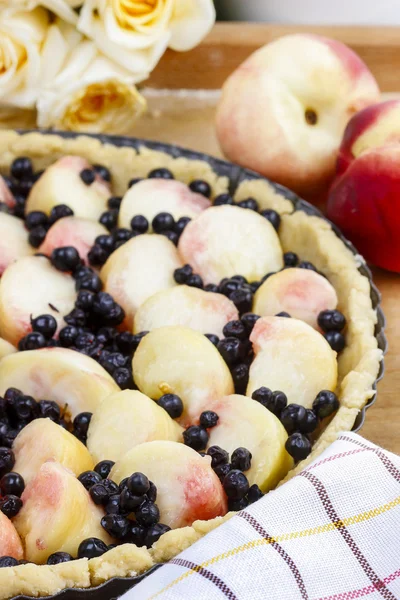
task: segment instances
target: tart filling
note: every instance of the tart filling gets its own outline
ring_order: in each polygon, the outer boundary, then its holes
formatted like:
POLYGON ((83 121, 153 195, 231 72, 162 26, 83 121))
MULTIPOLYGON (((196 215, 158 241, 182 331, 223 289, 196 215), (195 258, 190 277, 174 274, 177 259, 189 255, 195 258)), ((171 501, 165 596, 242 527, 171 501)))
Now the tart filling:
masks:
POLYGON ((371 396, 382 356, 374 336, 376 314, 371 305, 369 281, 358 270, 359 263, 324 220, 299 212, 266 181, 244 181, 231 198, 226 178, 218 177, 206 163, 173 158, 159 152, 114 147, 89 138, 63 139, 55 135, 4 133, 0 138, 3 197, 0 219, 4 247, 0 293, 0 520, 0 599, 7 599, 19 594, 48 595, 69 587, 89 588, 116 576, 132 576, 176 555, 225 519, 254 502, 313 459, 343 430, 351 428, 358 412, 371 396))

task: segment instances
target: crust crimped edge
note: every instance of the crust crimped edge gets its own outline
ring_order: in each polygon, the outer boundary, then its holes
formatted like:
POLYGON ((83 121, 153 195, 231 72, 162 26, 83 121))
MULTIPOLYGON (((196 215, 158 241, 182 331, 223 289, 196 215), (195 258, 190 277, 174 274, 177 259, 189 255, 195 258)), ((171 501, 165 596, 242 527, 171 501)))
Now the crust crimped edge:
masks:
MULTIPOLYGON (((273 209, 281 215, 282 222, 279 234, 283 250, 296 252, 304 260, 308 260, 327 276, 337 291, 339 302, 338 307, 348 319, 347 340, 348 344, 338 360, 339 373, 338 392, 341 405, 337 413, 316 441, 310 456, 295 467, 279 485, 291 478, 310 463, 336 439, 339 433, 351 429, 360 410, 374 394, 373 385, 378 374, 382 353, 378 348, 374 332, 377 316, 372 306, 369 280, 357 270, 363 261, 352 253, 336 235, 327 221, 294 209, 293 204, 265 180, 246 180, 239 185, 235 195, 237 202, 252 195, 259 203, 260 207, 273 209)), ((206 521, 196 521, 190 526, 166 532, 149 550, 126 544, 115 548, 102 556, 88 561, 84 559, 53 566, 30 564, 0 569, 0 600, 7 600, 19 594, 31 596, 48 596, 68 588, 89 588, 100 584, 114 577, 131 577, 143 573, 156 563, 168 561, 212 530, 232 517, 236 513, 229 513, 225 516, 206 521)), ((199 178, 206 180, 212 187, 212 198, 228 190, 229 178, 217 176, 207 162, 173 157, 165 153, 142 148, 117 147, 86 136, 71 138, 35 133, 19 134, 13 131, 0 132, 0 171, 7 173, 14 158, 22 155, 31 157, 36 169, 44 169, 63 155, 70 154, 82 156, 92 163, 100 163, 109 168, 113 176, 113 192, 122 196, 131 177, 144 177, 153 168, 168 167, 176 178, 186 183, 199 178)))

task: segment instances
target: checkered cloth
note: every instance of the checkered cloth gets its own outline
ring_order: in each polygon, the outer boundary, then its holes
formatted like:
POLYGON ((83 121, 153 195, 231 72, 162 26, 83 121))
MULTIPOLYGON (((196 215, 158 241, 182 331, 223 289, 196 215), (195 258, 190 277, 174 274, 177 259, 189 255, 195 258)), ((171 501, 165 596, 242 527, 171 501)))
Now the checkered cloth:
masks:
POLYGON ((400 596, 400 458, 373 445, 357 435, 348 433, 342 435, 313 463, 291 480, 210 533, 146 579, 124 596, 124 600, 291 600, 352 600, 362 598, 369 600, 398 600, 400 596))

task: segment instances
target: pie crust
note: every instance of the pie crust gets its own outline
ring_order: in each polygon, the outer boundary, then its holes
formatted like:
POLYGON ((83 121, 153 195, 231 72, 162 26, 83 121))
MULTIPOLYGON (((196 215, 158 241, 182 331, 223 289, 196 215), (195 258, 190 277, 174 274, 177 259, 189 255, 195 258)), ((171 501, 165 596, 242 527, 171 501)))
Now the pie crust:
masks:
MULTIPOLYGON (((317 440, 309 457, 294 468, 283 481, 287 481, 318 456, 340 433, 351 429, 359 412, 375 392, 373 388, 383 356, 374 333, 378 313, 372 307, 370 283, 357 269, 364 264, 362 257, 356 257, 337 236, 326 220, 293 209, 293 204, 265 180, 244 180, 239 186, 234 197, 237 201, 253 196, 262 208, 272 208, 283 217, 279 234, 284 251, 293 251, 312 263, 326 275, 335 288, 339 299, 338 309, 345 314, 348 322, 347 346, 338 358, 339 378, 337 391, 340 401, 339 410, 317 440)), ((156 563, 168 561, 213 529, 235 514, 230 513, 209 521, 197 521, 191 526, 166 532, 150 550, 126 544, 115 548, 98 558, 89 560, 83 559, 54 566, 28 564, 12 568, 0 568, 0 600, 8 600, 20 594, 34 597, 51 595, 68 588, 89 588, 100 584, 114 577, 132 577, 145 572, 156 563)), ((29 156, 37 169, 44 169, 63 155, 69 154, 82 156, 92 163, 100 163, 110 169, 113 175, 113 186, 115 195, 123 195, 132 176, 143 177, 153 168, 168 167, 177 179, 187 183, 195 179, 204 179, 211 185, 213 197, 228 190, 229 178, 217 176, 207 162, 180 157, 174 158, 168 154, 143 147, 138 151, 130 147, 120 147, 86 136, 66 138, 51 134, 32 133, 20 134, 13 131, 0 132, 0 173, 8 174, 11 162, 18 156, 29 156)))

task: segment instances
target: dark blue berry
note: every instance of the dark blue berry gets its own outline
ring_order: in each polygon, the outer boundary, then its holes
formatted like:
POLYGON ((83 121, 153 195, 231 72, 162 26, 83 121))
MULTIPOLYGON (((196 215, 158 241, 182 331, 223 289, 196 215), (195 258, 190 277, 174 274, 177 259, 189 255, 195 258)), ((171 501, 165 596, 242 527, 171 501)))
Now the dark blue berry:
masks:
POLYGON ((101 556, 108 551, 107 545, 101 540, 97 538, 88 538, 80 543, 78 550, 78 558, 85 558, 90 559, 95 558, 101 556))
POLYGON ((170 179, 174 179, 174 177, 172 173, 169 169, 165 168, 156 168, 149 172, 148 177, 149 178, 170 179))
POLYGON ((73 558, 69 553, 63 552, 57 552, 50 555, 47 560, 47 565, 56 565, 62 563, 69 562, 73 560, 73 558))
POLYGON ((119 210, 122 202, 122 197, 118 196, 114 196, 109 198, 107 204, 109 209, 113 210, 111 209, 119 210))
POLYGON ((290 267, 296 267, 299 261, 298 255, 292 252, 285 252, 283 256, 285 266, 290 267))
POLYGON ((110 460, 104 460, 100 462, 94 467, 94 471, 100 475, 102 479, 107 479, 115 462, 110 460))
POLYGON ((240 340, 234 337, 229 337, 223 339, 219 342, 217 347, 221 355, 225 361, 227 365, 232 366, 241 358, 242 354, 242 346, 240 340))
POLYGON ((98 174, 104 181, 111 182, 111 174, 109 170, 109 169, 104 166, 99 164, 96 164, 92 166, 96 174, 98 174))
POLYGON ((214 471, 222 483, 225 477, 230 471, 231 469, 230 464, 226 463, 225 464, 221 464, 214 467, 214 471))
POLYGON ((18 514, 21 509, 23 504, 21 499, 14 495, 6 495, 0 499, 0 509, 3 514, 9 518, 14 518, 18 514))
POLYGON ((238 470, 231 470, 225 477, 223 481, 223 485, 225 492, 229 499, 234 500, 239 500, 243 498, 247 493, 249 489, 249 483, 246 477, 242 471, 238 470))
POLYGON ((110 495, 106 487, 103 482, 92 485, 90 489, 90 495, 93 501, 97 505, 104 505, 108 502, 110 495))
POLYGON ((148 527, 157 523, 160 518, 160 514, 157 505, 149 501, 144 501, 135 512, 136 521, 141 525, 148 527))
POLYGON ((131 492, 126 486, 122 491, 120 495, 120 507, 123 512, 130 513, 134 511, 142 504, 145 499, 145 495, 136 495, 131 492))
POLYGON ((54 267, 59 270, 65 272, 71 272, 75 270, 81 263, 80 256, 78 252, 75 247, 69 246, 53 249, 51 256, 51 261, 54 267))
POLYGON ((214 205, 215 206, 228 205, 232 205, 234 204, 234 200, 233 199, 228 193, 224 193, 219 195, 215 198, 213 203, 214 205))
POLYGON ((153 525, 148 528, 144 540, 144 542, 147 548, 149 548, 165 533, 171 530, 171 528, 164 524, 158 523, 153 525))
POLYGON ((193 272, 192 268, 189 264, 185 264, 183 267, 177 268, 174 272, 174 278, 177 284, 186 284, 187 280, 191 276, 193 272))
POLYGON ((217 293, 219 292, 219 286, 211 283, 212 284, 206 284, 208 285, 204 286, 204 291, 208 292, 217 293))
POLYGON ((88 257, 89 263, 93 266, 100 266, 104 265, 108 258, 109 254, 106 250, 99 245, 95 244, 88 253, 88 257))
POLYGON ((88 430, 92 416, 92 412, 82 412, 75 416, 73 423, 73 427, 74 431, 82 435, 87 435, 88 430))
POLYGON ((281 222, 281 218, 279 214, 275 211, 271 209, 265 209, 260 212, 261 216, 265 218, 272 224, 276 231, 278 231, 281 222))
POLYGON ((125 367, 119 367, 113 371, 112 376, 114 380, 117 384, 122 390, 129 389, 135 389, 135 385, 133 379, 132 371, 125 367))
POLYGON ((31 178, 33 174, 33 167, 31 159, 27 157, 17 157, 12 163, 10 169, 11 174, 14 179, 20 180, 26 178, 31 178))
POLYGON ((312 446, 310 441, 308 437, 302 434, 297 432, 289 436, 285 444, 286 451, 291 455, 296 462, 303 460, 311 453, 312 446))
POLYGON ((201 413, 200 418, 200 425, 205 428, 211 428, 216 426, 218 422, 219 418, 219 416, 213 411, 209 410, 201 413))
POLYGON ((234 383, 236 394, 245 394, 249 378, 249 367, 246 363, 241 363, 233 367, 231 371, 232 378, 234 383))
POLYGON ((228 502, 228 510, 231 511, 237 512, 244 509, 248 506, 249 502, 247 498, 245 497, 237 500, 229 499, 228 502))
POLYGON ((202 279, 200 275, 196 274, 192 274, 187 278, 186 283, 187 286, 202 289, 204 284, 202 279))
POLYGON ((141 181, 142 181, 142 178, 138 178, 138 177, 136 178, 132 178, 128 183, 128 189, 135 185, 141 181))
POLYGON ((202 195, 206 197, 206 198, 210 198, 211 194, 211 187, 208 182, 207 182, 203 180, 195 180, 190 183, 189 188, 194 192, 202 195))
POLYGON ((178 220, 175 224, 174 231, 180 236, 188 224, 191 220, 190 217, 182 217, 178 219, 178 220))
POLYGON ((254 211, 258 211, 259 209, 259 205, 257 201, 253 198, 249 197, 251 198, 244 199, 246 200, 239 201, 237 205, 242 208, 249 209, 254 211))
POLYGON ((79 475, 78 479, 85 488, 85 489, 89 491, 91 487, 92 487, 96 484, 101 483, 102 479, 100 475, 94 471, 86 471, 79 475))
POLYGON ((228 322, 223 329, 223 334, 226 338, 229 337, 234 337, 240 339, 238 340, 243 340, 248 338, 247 330, 243 322, 238 320, 228 322))
POLYGON ((207 453, 208 456, 211 456, 212 461, 211 463, 212 469, 220 465, 229 463, 229 455, 227 451, 215 445, 208 448, 207 453))
POLYGON ((198 451, 203 450, 207 445, 209 439, 209 435, 206 429, 202 427, 198 426, 191 426, 183 432, 183 438, 185 445, 186 445, 198 451))
POLYGON ((337 352, 339 353, 340 352, 344 349, 346 344, 344 335, 341 333, 337 331, 328 331, 324 336, 327 341, 332 349, 337 352))
POLYGON ((69 325, 60 330, 59 336, 59 340, 62 346, 65 347, 69 347, 74 345, 75 340, 79 333, 79 332, 78 328, 74 326, 69 325))
POLYGON ((169 230, 173 230, 175 223, 173 216, 169 213, 165 212, 161 212, 154 217, 152 223, 152 227, 155 233, 160 233, 169 230))
POLYGON ((334 331, 342 331, 346 325, 346 319, 344 315, 340 311, 336 310, 325 310, 318 314, 318 324, 321 329, 325 332, 334 331))
POLYGON ((49 314, 45 314, 37 317, 33 319, 31 319, 31 323, 33 331, 40 333, 47 339, 52 338, 55 333, 57 329, 57 322, 53 316, 49 314))
POLYGON ((252 292, 248 290, 243 288, 239 288, 229 294, 229 298, 235 305, 241 315, 244 313, 250 312, 252 307, 252 303, 253 297, 252 292))
POLYGON ((289 405, 281 411, 280 419, 287 432, 290 434, 301 429, 301 424, 306 421, 307 418, 306 409, 302 406, 294 403, 289 405))
POLYGON ((17 473, 11 472, 4 475, 3 476, 0 481, 0 485, 1 495, 4 496, 11 495, 19 497, 21 496, 25 488, 25 483, 23 477, 17 473))
POLYGON ((246 471, 251 468, 251 462, 252 456, 251 452, 247 449, 242 447, 239 447, 232 453, 231 458, 231 468, 235 470, 246 471))
POLYGON ((322 390, 317 396, 313 403, 312 407, 318 419, 323 419, 331 415, 338 410, 339 406, 339 402, 338 398, 335 393, 328 390, 322 390))
POLYGON ((106 514, 101 520, 101 525, 113 538, 120 539, 124 538, 127 534, 129 530, 130 523, 128 519, 122 515, 116 514, 106 514))
POLYGON ((80 177, 84 184, 88 186, 89 186, 94 183, 96 177, 95 176, 95 171, 89 168, 85 168, 87 169, 83 169, 80 173, 80 177))
POLYGON ((61 414, 59 405, 55 401, 43 400, 38 401, 38 408, 39 414, 41 418, 48 418, 55 422, 57 422, 60 420, 61 414))
POLYGON ((36 332, 31 332, 33 333, 28 333, 25 337, 20 340, 19 347, 20 350, 33 350, 45 348, 47 344, 47 341, 43 334, 36 332))
POLYGON ((220 340, 218 336, 214 334, 205 334, 205 337, 207 337, 211 343, 215 346, 217 346, 220 340))
POLYGON ((73 210, 68 206, 64 204, 60 204, 62 205, 57 205, 53 207, 50 213, 49 219, 49 223, 52 225, 53 224, 60 219, 63 218, 70 216, 73 216, 74 214, 73 210))
POLYGON ((116 227, 118 218, 118 210, 113 209, 103 213, 100 217, 99 222, 110 231, 116 227))
POLYGON ((249 489, 247 496, 250 505, 251 504, 255 502, 264 496, 264 494, 258 486, 257 484, 253 484, 249 489))
POLYGON ((0 557, 0 568, 2 568, 15 567, 19 565, 19 561, 16 559, 12 557, 8 556, 2 556, 4 557, 0 557))
POLYGON ((317 271, 316 267, 310 262, 306 261, 302 261, 298 264, 298 268, 300 268, 310 270, 317 271))
POLYGON ((260 316, 250 312, 246 313, 241 316, 241 320, 245 327, 248 335, 250 335, 253 329, 255 324, 260 317, 260 316))
POLYGON ((14 466, 15 462, 15 458, 14 453, 10 448, 6 447, 0 447, 0 476, 2 476, 6 473, 10 472, 14 466))
POLYGON ((133 495, 141 496, 147 493, 150 488, 150 483, 148 479, 144 474, 139 472, 134 472, 129 478, 127 482, 127 487, 133 495))
POLYGON ((143 234, 147 232, 148 230, 149 224, 147 218, 142 215, 135 215, 131 220, 130 224, 133 231, 143 234))
POLYGON ((45 228, 48 224, 48 217, 44 212, 40 211, 33 211, 28 213, 25 219, 25 225, 29 232, 30 231, 39 226, 44 226, 45 228))
POLYGON ((182 415, 184 408, 183 403, 180 397, 174 394, 165 394, 158 399, 158 404, 169 414, 171 418, 175 419, 180 417, 182 415))

